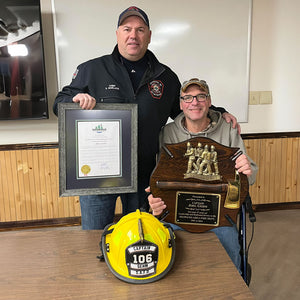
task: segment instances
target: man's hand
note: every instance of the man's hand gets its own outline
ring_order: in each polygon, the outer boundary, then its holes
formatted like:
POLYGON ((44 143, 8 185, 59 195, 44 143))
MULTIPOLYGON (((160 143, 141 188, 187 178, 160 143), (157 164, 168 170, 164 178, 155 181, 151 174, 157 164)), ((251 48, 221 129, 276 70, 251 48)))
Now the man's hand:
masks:
POLYGON ((239 171, 237 172, 242 173, 248 176, 250 176, 252 173, 251 165, 248 159, 245 154, 242 154, 236 159, 235 164, 235 168, 239 171))
POLYGON ((236 128, 237 126, 238 133, 241 134, 241 128, 238 122, 237 123, 237 119, 234 116, 227 112, 226 112, 222 114, 222 116, 225 120, 228 123, 232 122, 232 128, 236 128))
MULTIPOLYGON (((148 197, 148 201, 151 209, 152 209, 152 214, 155 216, 157 216, 161 214, 166 207, 165 203, 163 202, 161 198, 154 198, 152 194, 151 193, 148 197)), ((150 187, 149 187, 144 190, 148 193, 150 193, 150 187)))
POLYGON ((95 107, 96 103, 96 99, 89 95, 90 94, 84 93, 80 93, 73 97, 72 101, 76 103, 80 103, 79 104, 82 109, 92 110, 95 107))

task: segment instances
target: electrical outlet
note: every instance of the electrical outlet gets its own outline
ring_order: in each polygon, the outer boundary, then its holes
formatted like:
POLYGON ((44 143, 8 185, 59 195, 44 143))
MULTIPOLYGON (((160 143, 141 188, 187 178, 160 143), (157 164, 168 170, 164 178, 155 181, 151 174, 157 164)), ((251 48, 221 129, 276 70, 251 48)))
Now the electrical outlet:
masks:
POLYGON ((260 102, 260 92, 256 91, 250 91, 249 96, 249 104, 252 105, 258 105, 260 102))
POLYGON ((259 103, 262 104, 272 104, 272 92, 270 91, 262 91, 260 92, 259 103))

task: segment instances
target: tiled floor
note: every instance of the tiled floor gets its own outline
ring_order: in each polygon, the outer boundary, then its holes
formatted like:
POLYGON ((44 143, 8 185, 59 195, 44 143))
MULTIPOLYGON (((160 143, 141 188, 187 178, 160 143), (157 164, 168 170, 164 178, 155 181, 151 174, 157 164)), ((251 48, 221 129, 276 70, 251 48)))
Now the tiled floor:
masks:
MULTIPOLYGON (((257 212, 256 215, 257 220, 254 226, 254 237, 249 250, 249 262, 252 267, 252 279, 250 285, 250 289, 257 300, 296 300, 300 299, 300 208, 293 210, 281 210, 262 212, 257 212)), ((247 240, 250 238, 251 224, 247 221, 247 229, 248 235, 247 240)))

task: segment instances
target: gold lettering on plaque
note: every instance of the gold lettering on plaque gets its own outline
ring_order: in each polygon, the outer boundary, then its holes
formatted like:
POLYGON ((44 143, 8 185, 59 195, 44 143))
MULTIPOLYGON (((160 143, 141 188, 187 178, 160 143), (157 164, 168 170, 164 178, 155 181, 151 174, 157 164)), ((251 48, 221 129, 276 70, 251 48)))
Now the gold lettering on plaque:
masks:
POLYGON ((185 174, 184 173, 184 178, 192 178, 201 179, 206 181, 210 181, 217 180, 221 179, 219 172, 217 156, 218 156, 216 149, 215 151, 215 146, 211 145, 212 146, 205 145, 203 149, 201 142, 198 142, 197 147, 193 147, 189 141, 187 144, 187 149, 184 156, 188 157, 187 170, 185 174))

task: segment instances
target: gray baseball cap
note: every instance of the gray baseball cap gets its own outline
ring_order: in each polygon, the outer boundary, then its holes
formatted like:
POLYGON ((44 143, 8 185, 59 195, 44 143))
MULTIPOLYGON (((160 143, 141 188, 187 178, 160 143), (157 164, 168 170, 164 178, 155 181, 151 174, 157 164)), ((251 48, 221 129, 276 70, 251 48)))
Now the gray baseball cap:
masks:
POLYGON ((205 80, 200 80, 197 78, 192 78, 192 79, 185 81, 182 83, 181 90, 183 92, 185 92, 187 88, 191 85, 198 85, 202 90, 206 91, 208 95, 210 94, 208 85, 207 84, 205 80))

